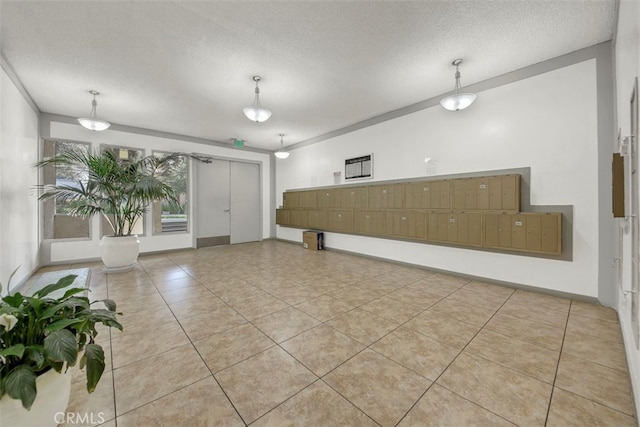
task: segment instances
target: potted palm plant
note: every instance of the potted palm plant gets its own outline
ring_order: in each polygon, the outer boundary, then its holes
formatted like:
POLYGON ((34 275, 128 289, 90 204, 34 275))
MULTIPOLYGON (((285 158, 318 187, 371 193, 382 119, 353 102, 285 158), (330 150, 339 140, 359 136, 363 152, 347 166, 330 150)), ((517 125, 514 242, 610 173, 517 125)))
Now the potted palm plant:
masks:
POLYGON ((37 163, 35 167, 62 166, 74 171, 75 179, 52 185, 43 185, 40 200, 53 199, 67 203, 69 215, 87 218, 97 214, 105 218, 113 232, 112 236, 105 235, 101 241, 101 255, 106 271, 122 271, 130 268, 135 264, 139 251, 139 239, 133 233, 135 225, 147 211, 151 203, 163 201, 174 204, 179 204, 174 189, 169 183, 168 177, 185 154, 173 153, 161 157, 152 155, 136 160, 123 160, 118 158, 111 149, 102 149, 100 153, 69 150, 37 163))
POLYGON ((4 296, 0 301, 0 409, 2 426, 56 426, 55 414, 65 411, 70 395, 71 375, 65 371, 80 359, 80 368, 86 370, 87 392, 94 392, 105 368, 104 349, 94 341, 97 334, 96 323, 123 330, 122 326, 116 319, 116 304, 110 299, 92 302, 83 294, 87 289, 73 286, 76 275, 68 275, 29 296, 16 293, 4 296), (103 304, 104 308, 95 308, 95 304, 103 304))

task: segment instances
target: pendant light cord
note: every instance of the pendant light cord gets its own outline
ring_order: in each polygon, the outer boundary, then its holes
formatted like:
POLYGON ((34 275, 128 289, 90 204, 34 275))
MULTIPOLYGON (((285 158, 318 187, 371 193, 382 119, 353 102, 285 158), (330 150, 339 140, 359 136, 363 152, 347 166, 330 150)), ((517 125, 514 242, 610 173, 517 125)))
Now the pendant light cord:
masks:
POLYGON ((260 108, 261 106, 259 98, 260 91, 259 88, 259 79, 257 82, 256 80, 255 97, 254 104, 258 107, 260 108))
POLYGON ((456 96, 458 94, 460 89, 461 89, 461 85, 460 81, 461 77, 459 70, 459 66, 457 65, 456 64, 455 83, 455 92, 456 96))
POLYGON ((90 117, 95 119, 97 116, 97 102, 95 98, 96 95, 93 95, 92 108, 91 107, 90 117))

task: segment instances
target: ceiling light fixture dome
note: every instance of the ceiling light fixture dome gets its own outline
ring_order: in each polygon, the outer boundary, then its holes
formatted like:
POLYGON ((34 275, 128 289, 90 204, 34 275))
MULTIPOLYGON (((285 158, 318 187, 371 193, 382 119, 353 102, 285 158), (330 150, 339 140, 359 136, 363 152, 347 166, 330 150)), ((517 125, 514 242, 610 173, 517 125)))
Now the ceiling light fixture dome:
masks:
POLYGON ((462 59, 455 59, 452 63, 456 68, 454 94, 446 97, 441 100, 440 103, 442 107, 450 111, 458 111, 469 107, 475 100, 477 96, 472 93, 459 93, 461 89, 459 66, 463 61, 462 59))
POLYGON ((110 123, 99 119, 98 120, 96 111, 97 105, 96 96, 100 94, 99 92, 94 90, 90 90, 89 92, 93 97, 91 112, 88 118, 78 118, 77 120, 81 125, 87 129, 94 131, 102 131, 108 129, 111 125, 110 123))
POLYGON ((259 96, 260 92, 259 87, 260 76, 253 76, 252 80, 256 82, 254 104, 250 106, 243 108, 243 112, 247 118, 253 121, 258 122, 263 122, 269 119, 272 114, 270 110, 266 109, 261 106, 259 96))
POLYGON ((273 154, 279 159, 285 159, 289 157, 290 153, 284 150, 283 143, 283 139, 284 135, 285 134, 281 133, 279 135, 281 139, 281 148, 273 154))

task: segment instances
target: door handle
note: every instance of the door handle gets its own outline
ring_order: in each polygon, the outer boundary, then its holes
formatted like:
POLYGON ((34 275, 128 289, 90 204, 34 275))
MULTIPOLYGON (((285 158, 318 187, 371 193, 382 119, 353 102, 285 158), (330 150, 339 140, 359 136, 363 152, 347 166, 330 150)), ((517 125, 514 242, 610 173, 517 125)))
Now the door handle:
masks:
POLYGON ((225 210, 224 208, 224 212, 230 212, 230 208, 226 208, 225 210))

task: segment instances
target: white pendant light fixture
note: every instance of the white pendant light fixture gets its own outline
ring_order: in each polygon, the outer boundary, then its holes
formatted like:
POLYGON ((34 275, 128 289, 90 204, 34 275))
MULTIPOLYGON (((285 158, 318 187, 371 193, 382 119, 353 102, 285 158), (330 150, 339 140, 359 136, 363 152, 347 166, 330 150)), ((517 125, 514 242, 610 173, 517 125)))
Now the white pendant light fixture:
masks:
POLYGON ((281 137, 281 148, 273 154, 279 159, 285 159, 289 157, 290 153, 284 150, 283 143, 283 139, 284 133, 283 135, 282 133, 278 135, 281 137))
POLYGON ((476 95, 472 93, 459 93, 461 89, 459 66, 463 61, 462 59, 456 59, 451 63, 456 67, 455 80, 455 90, 454 94, 446 97, 441 100, 440 103, 442 107, 450 111, 458 111, 468 107, 476 100, 476 95))
POLYGON ((105 130, 109 128, 111 124, 108 122, 101 120, 97 118, 96 109, 97 105, 96 96, 100 94, 99 92, 94 90, 90 90, 89 93, 93 96, 92 107, 91 112, 88 118, 78 118, 77 121, 84 127, 90 130, 95 131, 101 131, 105 130))
POLYGON ((261 76, 253 76, 252 80, 253 79, 256 83, 254 104, 243 109, 243 112, 247 118, 253 121, 258 122, 263 122, 269 119, 272 114, 270 110, 263 108, 260 103, 259 94, 260 93, 258 84, 261 79, 261 76))

